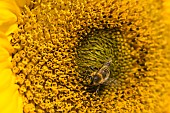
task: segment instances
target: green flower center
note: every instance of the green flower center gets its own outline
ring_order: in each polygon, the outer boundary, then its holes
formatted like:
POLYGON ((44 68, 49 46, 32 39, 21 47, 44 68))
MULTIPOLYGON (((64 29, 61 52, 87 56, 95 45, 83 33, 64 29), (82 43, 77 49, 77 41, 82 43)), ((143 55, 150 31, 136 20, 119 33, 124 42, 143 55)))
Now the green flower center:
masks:
MULTIPOLYGON (((92 73, 100 69, 105 62, 109 59, 112 59, 112 63, 110 67, 110 71, 111 73, 110 78, 119 81, 118 79, 121 78, 126 75, 125 73, 129 71, 131 67, 132 59, 130 53, 131 49, 129 44, 126 43, 126 41, 122 35, 122 32, 117 28, 111 29, 105 28, 107 29, 91 29, 91 31, 87 34, 86 35, 84 34, 80 36, 81 38, 78 45, 77 50, 77 56, 76 61, 79 68, 78 67, 78 72, 79 72, 81 76, 87 78, 92 73)), ((90 81, 89 79, 88 82, 90 81)))

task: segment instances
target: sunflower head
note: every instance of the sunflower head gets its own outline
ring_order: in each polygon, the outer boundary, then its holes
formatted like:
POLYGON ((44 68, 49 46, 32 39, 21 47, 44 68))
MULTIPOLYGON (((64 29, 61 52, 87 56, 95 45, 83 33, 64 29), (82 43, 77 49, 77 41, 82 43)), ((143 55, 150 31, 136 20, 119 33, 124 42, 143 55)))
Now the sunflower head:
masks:
POLYGON ((14 66, 13 71, 17 76, 20 88, 19 90, 24 98, 24 111, 27 112, 33 111, 38 112, 89 112, 89 113, 96 112, 150 112, 161 111, 165 104, 162 104, 169 93, 168 91, 169 85, 168 81, 169 79, 168 73, 169 69, 169 60, 167 56, 166 40, 164 25, 161 19, 161 3, 156 0, 139 1, 135 0, 126 0, 122 1, 118 0, 59 0, 56 1, 47 0, 43 1, 31 2, 30 7, 25 7, 21 16, 19 19, 19 31, 12 36, 11 44, 15 50, 12 61, 14 66), (94 73, 104 78, 103 75, 108 75, 101 71, 108 59, 112 59, 111 65, 109 65, 109 76, 113 85, 109 86, 102 85, 100 90, 101 95, 95 94, 93 90, 95 89, 96 85, 89 87, 83 83, 91 84, 88 76, 94 73))

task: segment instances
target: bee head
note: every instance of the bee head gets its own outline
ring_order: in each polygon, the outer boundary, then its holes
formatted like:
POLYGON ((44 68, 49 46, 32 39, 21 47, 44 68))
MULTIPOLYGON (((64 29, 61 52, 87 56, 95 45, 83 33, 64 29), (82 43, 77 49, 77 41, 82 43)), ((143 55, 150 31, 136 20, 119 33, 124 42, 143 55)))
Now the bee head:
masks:
POLYGON ((102 79, 102 75, 98 74, 100 73, 94 72, 90 75, 91 81, 90 85, 91 85, 95 86, 100 84, 100 82, 102 79))

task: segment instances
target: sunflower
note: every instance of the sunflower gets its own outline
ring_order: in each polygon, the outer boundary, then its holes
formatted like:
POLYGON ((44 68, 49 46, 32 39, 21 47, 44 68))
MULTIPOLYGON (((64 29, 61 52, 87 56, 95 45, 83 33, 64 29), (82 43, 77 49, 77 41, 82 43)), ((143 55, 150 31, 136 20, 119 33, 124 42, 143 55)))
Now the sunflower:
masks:
MULTIPOLYGON (((32 0, 32 1, 11 3, 17 10, 5 10, 3 14, 12 13, 2 25, 8 27, 0 27, 2 32, 1 45, 2 45, 1 60, 1 76, 3 80, 2 89, 6 93, 2 93, 2 106, 8 107, 6 99, 10 100, 15 99, 11 105, 15 110, 19 101, 19 108, 17 112, 32 113, 47 113, 70 112, 74 113, 81 112, 94 113, 92 112, 120 113, 128 112, 143 113, 147 112, 155 113, 170 112, 169 98, 170 79, 169 75, 170 67, 170 54, 168 26, 169 24, 165 15, 168 11, 166 7, 167 3, 157 0, 140 1, 134 0, 55 0, 32 0), (112 82, 107 85, 101 84, 98 94, 95 87, 88 84, 92 81, 88 77, 93 73, 99 70, 108 59, 112 60, 110 67, 110 74, 109 79, 112 82), (7 74, 6 79, 2 75, 7 74), (22 10, 20 14, 21 7, 22 10)), ((9 5, 5 2, 1 2, 7 5, 9 5)))

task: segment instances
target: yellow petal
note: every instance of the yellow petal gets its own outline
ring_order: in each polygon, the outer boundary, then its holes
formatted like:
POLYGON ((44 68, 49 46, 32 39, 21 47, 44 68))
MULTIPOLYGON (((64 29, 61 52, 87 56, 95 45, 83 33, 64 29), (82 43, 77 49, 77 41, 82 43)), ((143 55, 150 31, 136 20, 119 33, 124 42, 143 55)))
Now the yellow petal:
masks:
POLYGON ((10 75, 12 79, 11 82, 8 82, 9 86, 9 87, 4 90, 0 92, 0 99, 1 101, 0 106, 0 110, 3 110, 1 111, 0 112, 3 113, 22 113, 23 111, 23 107, 21 98, 18 93, 17 89, 17 85, 13 85, 14 79, 15 81, 14 76, 11 76, 13 74, 10 74, 10 75), (5 97, 7 98, 4 98, 5 97))
MULTIPOLYGON (((3 9, 4 9, 8 10, 17 15, 21 14, 20 13, 20 10, 15 1, 11 0, 0 0, 0 8, 3 9)), ((1 13, 2 11, 0 9, 0 11, 1 13)))
POLYGON ((0 79, 2 80, 0 86, 1 84, 0 91, 0 98, 1 102, 0 105, 0 109, 2 109, 2 107, 6 106, 8 102, 12 99, 10 98, 13 97, 13 95, 17 90, 16 84, 15 86, 12 82, 14 82, 14 78, 13 80, 12 77, 13 79, 11 69, 4 69, 4 70, 0 72, 0 79), (4 98, 4 97, 8 97, 9 98, 4 98))
POLYGON ((0 113, 23 113, 23 106, 22 99, 19 94, 18 92, 18 88, 16 84, 14 84, 15 82, 15 77, 12 73, 11 68, 12 68, 11 63, 11 56, 10 56, 13 51, 14 50, 10 44, 11 35, 9 35, 17 30, 17 16, 20 15, 20 7, 21 9, 24 5, 28 5, 30 1, 31 0, 0 0, 0 42, 0 84, 0 113))
POLYGON ((17 16, 10 11, 5 9, 0 8, 0 16, 1 14, 0 19, 0 31, 5 33, 7 35, 11 34, 10 33, 15 31, 17 27, 15 23, 17 20, 17 16))
MULTIPOLYGON (((0 49, 1 47, 5 49, 10 53, 12 53, 14 49, 13 49, 8 40, 6 36, 0 31, 0 49)), ((2 53, 2 52, 1 51, 1 53, 2 53)))
MULTIPOLYGON (((0 84, 0 88, 1 94, 3 90, 8 88, 10 84, 8 83, 11 83, 12 79, 11 73, 12 74, 10 69, 5 69, 1 70, 0 68, 0 80, 1 80, 0 84)), ((3 97, 1 97, 3 95, 0 94, 0 99, 1 101, 1 98, 5 98, 3 97)))
POLYGON ((23 7, 25 5, 29 6, 27 5, 29 5, 31 0, 15 0, 17 4, 19 7, 23 7))
POLYGON ((9 54, 7 50, 3 48, 0 48, 0 56, 1 54, 0 58, 0 62, 2 62, 6 60, 7 57, 8 59, 9 55, 9 54))

